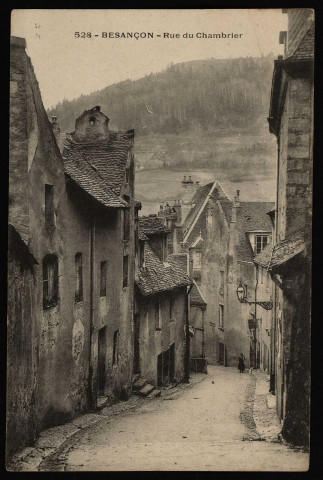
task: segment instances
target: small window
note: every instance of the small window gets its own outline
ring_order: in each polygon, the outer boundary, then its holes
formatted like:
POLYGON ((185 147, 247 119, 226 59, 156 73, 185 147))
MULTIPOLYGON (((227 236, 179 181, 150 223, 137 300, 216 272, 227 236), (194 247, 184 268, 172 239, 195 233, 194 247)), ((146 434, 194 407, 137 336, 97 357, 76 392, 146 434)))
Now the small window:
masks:
POLYGON ((45 184, 45 223, 47 230, 51 232, 54 230, 55 226, 55 221, 54 200, 54 187, 53 185, 45 184))
POLYGON ((170 321, 174 320, 174 304, 175 300, 173 295, 171 294, 170 293, 169 300, 169 317, 170 321))
POLYGON ((199 251, 194 251, 193 254, 193 268, 201 268, 201 252, 199 251))
POLYGON ((224 295, 224 271, 221 270, 220 273, 220 294, 223 295, 224 295))
POLYGON ((114 365, 118 364, 118 359, 119 341, 119 330, 117 330, 114 332, 113 339, 113 353, 112 364, 114 365))
POLYGON ((48 308, 57 304, 59 296, 59 289, 58 266, 58 257, 55 255, 47 255, 43 260, 43 307, 48 308))
POLYGON ((79 302, 83 301, 83 284, 82 263, 82 253, 77 253, 75 256, 75 267, 76 279, 75 298, 75 302, 79 302))
POLYGON ((219 328, 222 329, 224 328, 224 305, 220 304, 219 305, 219 328))
POLYGON ((126 255, 123 258, 123 288, 128 287, 128 271, 129 257, 130 256, 126 255))
POLYGON ((126 168, 125 174, 126 182, 127 183, 129 184, 130 180, 130 168, 126 168))
POLYGON ((92 125, 95 125, 96 121, 96 117, 95 116, 91 116, 89 119, 89 123, 92 125))
POLYGON ((127 207, 127 209, 124 209, 123 213, 124 225, 124 240, 130 240, 130 211, 127 207))
POLYGON ((259 254, 265 247, 268 243, 269 239, 269 237, 264 235, 257 235, 256 238, 256 243, 255 248, 256 254, 259 254))
POLYGON ((108 262, 106 261, 102 261, 100 267, 100 297, 105 297, 107 294, 107 272, 108 262))
POLYGON ((140 242, 139 251, 139 256, 140 256, 139 260, 139 264, 140 268, 144 265, 145 258, 144 257, 145 250, 145 246, 144 242, 140 242))
POLYGON ((161 330, 162 316, 161 306, 161 302, 160 299, 156 299, 154 303, 155 315, 155 329, 157 330, 161 330))

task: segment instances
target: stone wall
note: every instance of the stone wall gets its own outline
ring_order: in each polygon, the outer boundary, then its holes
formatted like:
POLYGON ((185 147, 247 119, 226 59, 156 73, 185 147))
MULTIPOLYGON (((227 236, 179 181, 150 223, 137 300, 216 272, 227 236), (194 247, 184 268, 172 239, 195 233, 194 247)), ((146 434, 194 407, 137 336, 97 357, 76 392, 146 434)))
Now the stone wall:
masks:
POLYGON ((7 460, 18 449, 26 445, 31 444, 35 437, 38 428, 37 421, 37 413, 35 407, 35 393, 37 384, 38 364, 38 334, 33 313, 35 303, 34 294, 34 270, 38 267, 33 265, 23 249, 27 250, 17 235, 9 235, 8 264, 8 287, 7 310, 7 396, 6 406, 7 422, 6 453, 7 460))
POLYGON ((140 369, 141 377, 146 379, 154 385, 157 385, 157 358, 159 354, 168 349, 175 342, 175 377, 177 381, 183 380, 185 373, 185 329, 187 296, 186 287, 172 292, 167 292, 151 297, 144 297, 140 296, 138 299, 138 306, 140 317, 140 369), (156 316, 158 316, 158 300, 160 300, 161 310, 160 329, 156 330, 156 316), (171 293, 173 296, 172 318, 170 318, 170 311, 169 302, 171 293))
POLYGON ((8 383, 9 387, 7 424, 8 428, 8 450, 10 454, 31 440, 33 436, 44 428, 63 423, 78 414, 96 406, 97 386, 97 343, 99 329, 105 326, 107 339, 105 392, 114 399, 131 391, 133 344, 134 248, 134 153, 129 153, 130 182, 122 185, 121 194, 130 195, 130 240, 124 241, 122 211, 115 209, 106 209, 71 181, 66 179, 63 162, 42 102, 38 84, 29 58, 24 51, 24 42, 13 39, 11 54, 12 98, 10 113, 12 147, 10 151, 10 219, 38 262, 32 274, 13 256, 9 263, 9 319, 10 327, 8 355, 8 383), (58 299, 54 305, 43 306, 43 259, 49 254, 58 258, 58 299), (53 224, 49 229, 45 217, 45 185, 53 186, 53 224), (83 299, 76 300, 76 254, 82 254, 83 299), (100 298, 100 264, 103 260, 108 262, 108 281, 106 298, 100 298), (119 349, 116 363, 112 365, 113 333, 119 329, 119 349), (123 287, 123 275, 122 264, 124 255, 129 255, 128 287, 123 287), (15 323, 15 315, 22 319, 23 324, 15 323), (16 335, 17 328, 21 330, 21 336, 16 335), (26 346, 21 345, 22 337, 26 346))

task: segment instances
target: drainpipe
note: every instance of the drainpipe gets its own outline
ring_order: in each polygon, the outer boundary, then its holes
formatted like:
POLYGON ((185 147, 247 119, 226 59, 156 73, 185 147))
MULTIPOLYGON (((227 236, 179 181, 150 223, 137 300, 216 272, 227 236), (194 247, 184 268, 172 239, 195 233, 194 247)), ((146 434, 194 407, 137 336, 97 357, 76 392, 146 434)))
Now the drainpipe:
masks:
POLYGON ((254 362, 256 370, 257 368, 257 331, 258 327, 257 316, 257 303, 256 305, 257 299, 257 291, 258 285, 259 269, 257 265, 256 268, 256 275, 255 294, 255 301, 254 308, 255 308, 254 312, 257 328, 256 326, 254 339, 255 343, 255 357, 254 362))
POLYGON ((189 321, 189 295, 193 285, 190 285, 187 290, 186 301, 186 308, 185 329, 185 354, 184 375, 184 383, 189 383, 189 374, 190 352, 190 342, 189 321))
POLYGON ((205 358, 205 325, 205 308, 203 308, 202 311, 202 358, 205 358))
POLYGON ((90 238, 90 337, 89 366, 89 394, 90 404, 92 408, 96 408, 97 397, 94 388, 94 371, 93 373, 94 363, 94 315, 95 303, 94 299, 95 287, 95 218, 92 219, 90 238))

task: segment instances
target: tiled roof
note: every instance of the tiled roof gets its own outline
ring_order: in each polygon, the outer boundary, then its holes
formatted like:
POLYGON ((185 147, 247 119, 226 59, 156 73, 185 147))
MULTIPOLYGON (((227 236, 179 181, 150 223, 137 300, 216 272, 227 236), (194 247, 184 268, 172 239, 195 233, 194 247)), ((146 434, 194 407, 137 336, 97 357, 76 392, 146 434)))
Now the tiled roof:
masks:
POLYGON ((106 183, 101 176, 85 159, 81 160, 76 157, 68 156, 64 158, 64 166, 66 174, 78 185, 89 194, 102 204, 108 207, 122 207, 127 205, 127 203, 111 190, 107 187, 106 183))
MULTIPOLYGON (((273 249, 271 258, 266 266, 269 270, 273 270, 277 269, 303 251, 305 247, 304 232, 302 231, 298 231, 282 241, 276 244, 273 249)), ((255 263, 262 265, 263 258, 261 257, 259 258, 260 253, 255 259, 255 263)))
POLYGON ((294 52, 289 58, 292 59, 305 59, 314 58, 314 41, 315 39, 314 22, 307 31, 294 52))
POLYGON ((168 259, 174 259, 180 266, 183 271, 183 272, 187 273, 188 265, 188 254, 186 253, 182 253, 178 254, 173 254, 169 255, 168 259))
POLYGON ((37 260, 31 251, 28 245, 23 239, 21 235, 15 227, 15 226, 9 223, 8 228, 8 236, 9 250, 11 249, 15 249, 19 250, 19 254, 24 256, 25 259, 31 264, 38 264, 37 260))
POLYGON ((145 234, 149 236, 150 235, 163 234, 170 233, 170 230, 166 228, 162 220, 158 217, 154 215, 155 216, 143 216, 139 217, 139 230, 145 234))
POLYGON ((193 243, 196 237, 200 234, 204 239, 206 235, 206 225, 207 203, 202 210, 202 207, 213 187, 218 190, 219 199, 229 199, 219 183, 220 182, 215 181, 209 184, 199 187, 198 189, 193 197, 192 202, 194 205, 190 211, 183 224, 183 228, 185 243, 189 244, 193 243), (189 231, 190 231, 189 235, 185 238, 189 231))
POLYGON ((144 241, 150 240, 149 239, 141 229, 139 229, 139 240, 144 241))
POLYGON ((219 202, 221 206, 225 216, 226 220, 229 226, 232 218, 232 210, 233 202, 232 202, 228 199, 220 199, 219 202))
POLYGON ((272 244, 268 244, 261 252, 262 253, 257 254, 254 259, 254 263, 255 263, 263 267, 269 268, 273 253, 274 247, 272 244))
POLYGON ((204 201, 205 201, 207 196, 210 192, 214 182, 213 182, 206 185, 199 187, 195 193, 193 197, 191 202, 194 206, 190 211, 187 216, 183 223, 183 229, 187 231, 192 224, 202 206, 204 201))
POLYGON ((100 176, 108 189, 115 193, 117 196, 120 195, 120 191, 124 178, 128 155, 129 151, 133 144, 133 130, 125 132, 109 132, 109 140, 105 141, 76 141, 73 133, 66 136, 66 139, 63 152, 63 157, 64 161, 69 161, 70 169, 72 163, 80 165, 86 161, 100 176))
POLYGON ((193 306, 206 306, 207 304, 203 298, 202 294, 198 286, 194 280, 193 282, 193 286, 190 292, 190 304, 193 306))
POLYGON ((274 206, 274 202, 240 202, 240 211, 238 206, 236 229, 238 234, 238 238, 236 250, 238 259, 244 261, 248 261, 252 262, 254 258, 254 254, 251 247, 247 234, 248 232, 259 231, 267 232, 271 233, 272 229, 272 224, 267 212, 271 210, 274 206))
POLYGON ((137 276, 136 284, 142 294, 146 296, 160 293, 166 291, 172 290, 178 287, 182 287, 191 285, 191 281, 174 258, 169 258, 168 262, 162 262, 153 251, 147 242, 145 245, 145 268, 137 271, 137 276))

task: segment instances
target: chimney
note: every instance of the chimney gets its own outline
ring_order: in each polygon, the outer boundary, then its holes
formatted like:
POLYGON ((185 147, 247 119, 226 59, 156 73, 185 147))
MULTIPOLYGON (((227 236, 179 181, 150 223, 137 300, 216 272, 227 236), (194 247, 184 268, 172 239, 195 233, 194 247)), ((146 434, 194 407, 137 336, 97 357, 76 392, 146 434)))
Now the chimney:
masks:
POLYGON ((208 197, 207 208, 207 234, 209 238, 209 234, 210 235, 213 224, 213 216, 214 206, 213 202, 214 198, 211 194, 209 198, 208 197))
POLYGON ((236 195, 234 198, 234 200, 232 208, 232 217, 231 222, 234 223, 236 222, 237 218, 237 208, 239 208, 241 207, 240 200, 240 190, 237 190, 236 195))
POLYGON ((286 56, 287 48, 287 31, 280 31, 279 36, 279 44, 285 45, 284 46, 284 56, 286 56))
POLYGON ((75 123, 75 138, 80 141, 86 141, 90 140, 97 141, 107 141, 109 138, 109 130, 108 126, 109 122, 109 118, 101 112, 101 106, 96 106, 91 109, 83 112, 83 114, 79 117, 77 119, 75 123))
POLYGON ((177 215, 176 222, 177 225, 181 223, 181 205, 179 200, 175 200, 174 206, 173 207, 175 210, 177 215))
POLYGON ((60 128, 59 125, 57 121, 57 116, 52 116, 52 121, 51 123, 53 132, 55 136, 56 139, 59 134, 60 132, 60 128))

